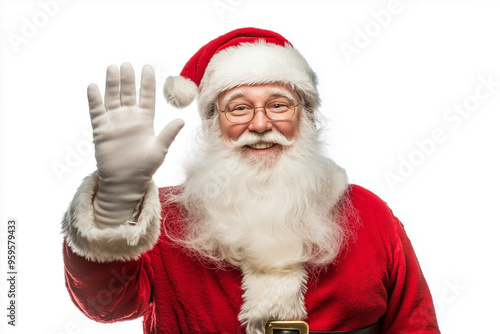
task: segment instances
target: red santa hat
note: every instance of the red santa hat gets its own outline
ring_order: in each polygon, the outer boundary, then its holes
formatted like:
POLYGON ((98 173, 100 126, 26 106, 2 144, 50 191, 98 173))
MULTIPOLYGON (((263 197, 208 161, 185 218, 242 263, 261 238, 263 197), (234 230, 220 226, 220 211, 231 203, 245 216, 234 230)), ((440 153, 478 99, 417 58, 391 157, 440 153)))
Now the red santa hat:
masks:
POLYGON ((168 77, 164 85, 164 95, 168 102, 178 108, 186 107, 197 97, 200 112, 202 117, 207 117, 214 108, 214 104, 219 94, 232 88, 243 85, 253 85, 273 83, 280 83, 288 86, 299 94, 312 109, 318 108, 320 100, 317 89, 317 81, 316 76, 302 55, 282 36, 272 31, 254 28, 240 28, 225 34, 211 41, 205 45, 186 63, 179 76, 168 77))

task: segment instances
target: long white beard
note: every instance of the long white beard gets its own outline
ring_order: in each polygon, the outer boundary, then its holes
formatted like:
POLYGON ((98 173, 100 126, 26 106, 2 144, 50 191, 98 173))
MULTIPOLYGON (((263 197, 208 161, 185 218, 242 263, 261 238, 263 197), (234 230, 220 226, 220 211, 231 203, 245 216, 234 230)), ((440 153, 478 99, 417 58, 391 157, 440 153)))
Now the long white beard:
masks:
POLYGON ((347 186, 346 173, 331 160, 323 155, 317 129, 311 120, 302 119, 299 138, 288 144, 285 139, 282 151, 267 157, 253 157, 249 154, 244 154, 241 145, 227 142, 218 137, 219 129, 215 125, 204 139, 200 153, 187 167, 187 177, 181 194, 174 198, 186 211, 186 230, 184 235, 176 240, 202 257, 221 263, 229 263, 242 269, 243 273, 244 304, 240 313, 240 322, 247 324, 247 333, 263 333, 265 321, 270 319, 293 320, 306 318, 303 297, 307 280, 305 265, 323 266, 332 262, 341 248, 345 235, 338 203, 347 186))

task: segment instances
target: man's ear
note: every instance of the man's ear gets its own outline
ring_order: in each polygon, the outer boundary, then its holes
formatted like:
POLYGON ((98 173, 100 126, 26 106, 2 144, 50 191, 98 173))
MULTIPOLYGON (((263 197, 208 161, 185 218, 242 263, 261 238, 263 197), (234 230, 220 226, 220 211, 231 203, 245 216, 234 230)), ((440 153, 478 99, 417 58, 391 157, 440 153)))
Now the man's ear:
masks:
POLYGON ((206 114, 206 116, 205 116, 207 120, 212 118, 219 114, 218 101, 218 97, 213 103, 211 107, 206 114))

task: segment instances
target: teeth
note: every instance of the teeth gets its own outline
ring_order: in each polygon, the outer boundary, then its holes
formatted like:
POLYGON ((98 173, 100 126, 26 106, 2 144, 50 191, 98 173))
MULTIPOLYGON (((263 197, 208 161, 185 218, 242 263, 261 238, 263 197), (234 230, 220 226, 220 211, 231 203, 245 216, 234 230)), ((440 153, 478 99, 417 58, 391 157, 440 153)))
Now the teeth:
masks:
POLYGON ((274 145, 273 143, 265 142, 262 142, 258 143, 249 145, 252 149, 256 149, 260 150, 261 149, 265 149, 269 148, 274 145))

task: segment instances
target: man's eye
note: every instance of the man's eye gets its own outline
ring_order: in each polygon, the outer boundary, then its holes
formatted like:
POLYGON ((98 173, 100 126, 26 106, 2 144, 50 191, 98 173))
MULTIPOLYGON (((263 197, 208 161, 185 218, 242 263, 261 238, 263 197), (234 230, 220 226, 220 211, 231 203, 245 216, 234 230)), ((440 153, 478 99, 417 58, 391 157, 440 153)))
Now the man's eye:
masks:
POLYGON ((276 101, 278 102, 272 102, 267 105, 266 108, 267 111, 275 113, 280 113, 285 112, 289 109, 288 104, 284 103, 280 101, 276 101))
POLYGON ((231 108, 232 113, 233 112, 243 112, 248 111, 253 109, 249 106, 245 105, 238 105, 231 108))

